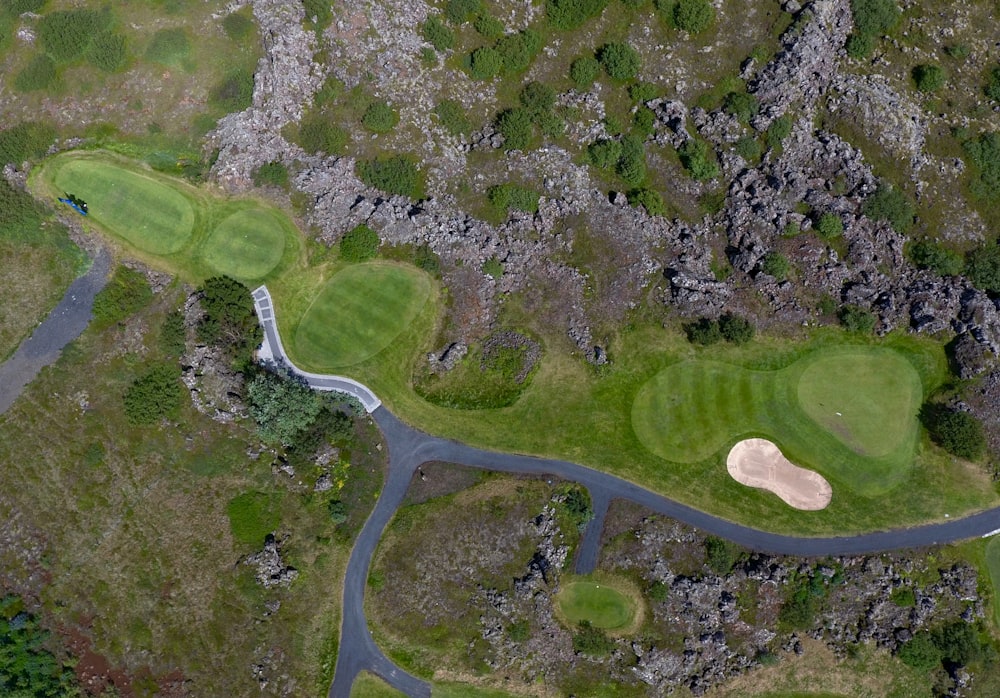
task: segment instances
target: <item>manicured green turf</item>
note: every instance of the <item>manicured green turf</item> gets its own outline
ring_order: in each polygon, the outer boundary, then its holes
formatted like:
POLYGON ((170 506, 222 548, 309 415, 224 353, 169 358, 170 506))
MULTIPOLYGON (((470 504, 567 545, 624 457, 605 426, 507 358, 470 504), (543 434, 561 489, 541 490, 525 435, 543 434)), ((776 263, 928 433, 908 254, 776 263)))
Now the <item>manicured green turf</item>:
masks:
POLYGON ((993 593, 994 621, 1000 628, 1000 536, 995 536, 987 545, 985 549, 985 558, 987 567, 989 571, 989 576, 992 583, 993 593))
POLYGON ((295 357, 310 365, 319 364, 335 368, 354 365, 376 354, 390 344, 413 320, 423 307, 430 292, 429 277, 413 268, 385 263, 367 263, 348 267, 334 275, 323 288, 305 313, 294 335, 295 357))
POLYGON ((599 628, 612 630, 624 627, 632 621, 635 611, 632 600, 611 586, 588 581, 575 581, 564 585, 560 590, 557 598, 562 614, 573 624, 586 621, 599 628))
POLYGON ((351 689, 350 698, 390 698, 405 697, 405 694, 392 687, 386 683, 380 678, 364 670, 356 677, 351 689))
POLYGON ((854 346, 825 348, 809 354, 781 370, 749 370, 734 364, 701 360, 677 362, 656 375, 640 389, 632 407, 632 423, 638 437, 649 450, 666 460, 688 464, 704 460, 741 438, 763 435, 778 444, 789 458, 800 465, 840 479, 859 492, 870 495, 886 491, 901 482, 912 465, 918 431, 916 415, 922 395, 919 375, 904 357, 887 348, 854 346))
POLYGON ((241 279, 262 279, 281 261, 285 245, 285 234, 277 217, 268 211, 261 209, 245 209, 227 217, 209 234, 202 252, 205 259, 219 273, 241 279))
POLYGON ((89 209, 89 218, 101 225, 110 232, 146 252, 157 254, 169 254, 181 250, 192 236, 195 222, 195 213, 191 202, 181 193, 158 179, 93 158, 81 158, 65 161, 55 174, 54 184, 65 192, 73 194, 87 202, 89 209))

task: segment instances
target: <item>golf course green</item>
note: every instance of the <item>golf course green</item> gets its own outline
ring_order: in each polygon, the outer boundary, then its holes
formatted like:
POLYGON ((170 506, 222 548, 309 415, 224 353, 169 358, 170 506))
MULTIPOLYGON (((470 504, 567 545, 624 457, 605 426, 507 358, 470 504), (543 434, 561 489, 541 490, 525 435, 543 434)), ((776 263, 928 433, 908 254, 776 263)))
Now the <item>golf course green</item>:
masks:
POLYGON ((573 627, 582 621, 589 621, 593 626, 606 630, 615 630, 623 628, 631 624, 636 614, 635 603, 629 596, 608 584, 582 580, 567 583, 562 586, 556 597, 560 612, 573 627))
POLYGON ((319 365, 342 367, 354 365, 374 355, 390 344, 414 319, 426 302, 430 293, 430 282, 427 275, 413 268, 395 264, 374 262, 350 266, 336 273, 324 286, 306 311, 294 334, 293 344, 296 357, 302 359, 306 365, 319 365))
POLYGON ((264 277, 277 266, 283 255, 285 244, 285 234, 276 215, 264 209, 247 209, 230 215, 212 230, 206 241, 202 254, 206 262, 220 273, 239 279, 258 279, 264 277))
POLYGON ((889 490, 903 480, 912 464, 918 433, 917 413, 922 395, 920 377, 905 357, 890 349, 868 346, 843 346, 818 349, 780 370, 758 371, 716 361, 682 361, 661 371, 639 390, 632 407, 632 425, 642 445, 665 460, 683 463, 703 461, 742 437, 763 436, 778 444, 791 461, 839 481, 868 496, 889 490))

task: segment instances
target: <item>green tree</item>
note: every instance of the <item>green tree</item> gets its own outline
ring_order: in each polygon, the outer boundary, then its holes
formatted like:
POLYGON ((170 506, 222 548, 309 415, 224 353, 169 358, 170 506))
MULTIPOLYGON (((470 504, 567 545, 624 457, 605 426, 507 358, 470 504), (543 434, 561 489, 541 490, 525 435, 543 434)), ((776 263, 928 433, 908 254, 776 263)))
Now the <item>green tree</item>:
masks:
POLYGON ((898 233, 906 233, 912 226, 915 214, 913 206, 904 193, 882 180, 873 194, 866 199, 862 206, 862 211, 866 217, 876 220, 887 221, 898 233))
POLYGON ((0 694, 14 698, 64 698, 80 695, 73 671, 68 669, 46 648, 49 635, 40 625, 37 618, 24 610, 24 604, 20 598, 12 595, 0 598, 0 694))
POLYGON ((588 56, 575 59, 570 66, 570 77, 575 86, 578 90, 583 90, 589 87, 596 79, 600 70, 600 62, 594 57, 588 56))
POLYGON ((667 213, 667 207, 660 193, 650 188, 643 187, 629 190, 626 194, 629 204, 636 207, 642 206, 650 216, 665 216, 667 213))
POLYGON ((534 58, 541 49, 542 41, 538 33, 530 29, 526 29, 514 34, 506 35, 497 40, 496 49, 501 59, 503 72, 511 75, 526 71, 534 58))
POLYGON ((519 99, 524 108, 528 110, 533 119, 536 119, 538 115, 546 113, 551 111, 555 104, 556 98, 556 91, 549 86, 537 81, 532 81, 525 84, 519 94, 519 99))
POLYGON ((782 143, 791 133, 793 122, 792 118, 786 114, 774 120, 768 128, 766 132, 766 137, 767 147, 773 149, 777 149, 781 147, 782 143))
POLYGON ((249 413, 256 423, 261 438, 268 442, 292 446, 300 435, 310 427, 319 415, 323 407, 320 397, 305 384, 295 379, 284 377, 268 371, 257 373, 247 386, 247 392, 249 399, 249 413))
POLYGON ((841 324, 847 331, 862 334, 871 334, 874 330, 876 323, 876 316, 870 311, 855 305, 843 305, 838 312, 838 318, 841 324))
POLYGON ((987 243, 968 252, 966 256, 965 273, 974 284, 980 289, 991 292, 1000 291, 1000 246, 996 243, 987 243))
POLYGON ((920 417, 932 440, 949 453, 968 460, 979 460, 986 450, 986 438, 981 422, 970 413, 933 403, 925 403, 921 410, 920 417))
POLYGON ((454 24, 463 24, 478 14, 483 10, 483 5, 482 0, 448 0, 445 6, 444 12, 446 19, 454 24))
POLYGON ((605 169, 611 169, 615 167, 622 153, 622 147, 620 142, 616 140, 602 139, 590 144, 587 151, 590 162, 596 166, 605 169))
POLYGON ((965 262, 961 254, 945 247, 939 242, 927 239, 922 239, 909 246, 908 253, 912 262, 921 268, 929 269, 942 276, 955 276, 964 272, 965 262))
POLYGON ((638 52, 628 44, 621 42, 612 42, 603 45, 597 52, 597 57, 605 71, 611 78, 622 81, 634 79, 641 66, 641 58, 638 52))
POLYGON ((201 296, 200 303, 205 314, 197 326, 197 334, 201 341, 220 347, 239 369, 251 364, 253 351, 263 340, 262 330, 258 322, 251 294, 248 288, 240 282, 227 276, 209 277, 198 290, 201 296))
POLYGON ((725 97, 723 103, 723 109, 728 113, 736 117, 741 123, 746 124, 759 113, 759 103, 757 99, 754 95, 744 92, 731 91, 725 97))
POLYGON ((715 19, 715 11, 709 0, 678 0, 673 9, 673 19, 676 27, 692 34, 697 34, 707 29, 715 19))
POLYGON ((578 528, 582 528, 593 516, 593 510, 589 494, 585 488, 575 485, 571 485, 566 488, 563 494, 564 499, 562 505, 570 519, 578 528))
POLYGON ((900 12, 895 0, 851 0, 851 7, 856 33, 873 36, 884 34, 894 27, 899 20, 900 12))
POLYGON ((504 66, 503 58, 496 48, 488 46, 475 49, 470 56, 470 74, 473 78, 482 80, 494 77, 500 73, 504 66))
POLYGON ((828 212, 820 215, 816 220, 815 227, 818 234, 824 239, 829 240, 841 236, 844 230, 843 222, 839 215, 828 212))
POLYGON ((158 363, 153 365, 143 374, 134 380, 125 392, 123 397, 125 414, 131 425, 150 425, 165 416, 174 416, 180 408, 183 395, 183 387, 180 381, 180 367, 175 363, 158 363))
POLYGON ((653 84, 645 82, 637 82, 629 87, 629 96, 631 100, 637 104, 643 104, 656 98, 659 92, 658 88, 653 84))
POLYGON ((616 168, 618 175, 632 187, 640 187, 645 182, 647 173, 644 147, 642 139, 633 134, 628 134, 621 138, 621 153, 616 168))
POLYGON ((498 39, 503 36, 506 32, 505 26, 501 21, 490 15, 484 12, 475 18, 473 26, 476 31, 485 38, 494 39, 498 39))
POLYGON ((965 666, 980 659, 983 653, 983 646, 973 625, 962 620, 956 620, 941 627, 933 632, 934 643, 941 653, 942 659, 952 665, 965 666))
POLYGON ((720 173, 713 151, 707 143, 699 139, 691 138, 686 141, 678 151, 681 162, 692 178, 701 181, 713 179, 720 173))
POLYGON ((504 267, 502 262, 498 258, 494 256, 485 261, 482 265, 481 269, 483 273, 495 279, 499 280, 502 276, 504 272, 504 267))
POLYGON ((347 508, 343 501, 336 499, 328 500, 327 509, 331 519, 335 525, 339 525, 347 521, 347 508))
POLYGON ((722 336, 726 341, 737 345, 741 345, 747 343, 754 337, 755 331, 754 325, 747 319, 731 313, 725 313, 720 318, 718 323, 720 332, 722 336))
POLYGON ((372 229, 366 225, 360 224, 344 234, 340 242, 340 257, 346 261, 354 263, 366 261, 376 256, 380 242, 378 234, 372 229))
POLYGON ((897 649, 897 655, 902 662, 916 669, 927 672, 939 666, 942 658, 941 652, 935 645, 930 633, 923 631, 916 634, 897 649))
POLYGON ((495 122, 497 130, 504 138, 503 147, 507 150, 521 150, 527 148, 530 143, 533 133, 531 114, 525 108, 512 108, 501 111, 495 122))
POLYGON ((237 68, 226 73, 223 77, 211 90, 209 94, 209 101, 215 106, 227 112, 238 112, 251 106, 254 86, 254 77, 252 72, 243 68, 237 68))
POLYGON ((399 122, 399 115, 387 103, 380 101, 375 101, 369 105, 362 117, 362 123, 365 128, 375 133, 387 133, 393 129, 399 122))
POLYGON ((933 64, 922 64, 913 68, 912 75, 916 88, 923 93, 931 93, 943 87, 946 81, 946 76, 945 72, 939 65, 933 64))

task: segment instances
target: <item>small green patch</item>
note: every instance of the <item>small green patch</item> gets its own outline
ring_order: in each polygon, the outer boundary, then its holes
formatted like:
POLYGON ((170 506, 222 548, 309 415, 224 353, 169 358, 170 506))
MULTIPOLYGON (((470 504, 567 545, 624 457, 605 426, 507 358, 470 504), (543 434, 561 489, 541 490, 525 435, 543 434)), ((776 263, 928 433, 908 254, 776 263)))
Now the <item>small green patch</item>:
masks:
POLYGON ((285 241, 285 231, 279 220, 266 209, 247 209, 231 215, 225 219, 210 233, 202 253, 209 265, 221 274, 242 280, 262 279, 279 264, 284 253, 285 241))
POLYGON ((249 545, 261 545, 267 535, 275 532, 280 522, 280 501, 277 495, 260 492, 248 492, 231 499, 226 507, 226 513, 230 521, 230 526, 233 537, 238 543, 249 545))
POLYGON ((630 597, 611 586, 588 581, 576 581, 565 584, 560 590, 556 600, 563 615, 574 625, 586 621, 594 627, 604 630, 614 630, 622 628, 631 623, 636 613, 635 604, 630 597))

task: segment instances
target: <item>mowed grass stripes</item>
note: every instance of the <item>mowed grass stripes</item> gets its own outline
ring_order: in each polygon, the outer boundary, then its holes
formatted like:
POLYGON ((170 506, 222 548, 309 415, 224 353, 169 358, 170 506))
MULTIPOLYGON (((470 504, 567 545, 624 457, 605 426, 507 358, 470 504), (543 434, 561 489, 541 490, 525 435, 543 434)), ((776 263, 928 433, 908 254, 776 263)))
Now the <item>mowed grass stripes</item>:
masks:
POLYGON ((54 182, 57 187, 86 201, 89 207, 89 217, 143 251, 155 254, 170 254, 180 251, 188 242, 194 232, 195 212, 191 202, 182 194, 157 179, 92 158, 66 160, 55 173, 54 182))
POLYGON ((777 443, 791 460, 846 484, 861 494, 874 495, 892 488, 905 478, 913 462, 918 433, 916 417, 922 395, 919 375, 905 358, 890 349, 874 347, 836 347, 817 350, 781 370, 757 371, 716 361, 686 361, 675 364, 657 374, 639 390, 632 408, 632 425, 641 443, 659 457, 672 462, 693 463, 704 461, 739 439, 761 435, 777 443))
POLYGON ((337 273, 327 282, 305 313, 294 334, 294 356, 307 365, 321 365, 334 368, 354 365, 374 355, 389 345, 413 320, 423 307, 430 293, 429 277, 413 268, 385 263, 368 263, 348 267, 337 273))
POLYGON ((229 216, 213 229, 206 242, 203 255, 208 264, 221 273, 239 279, 262 279, 281 262, 285 247, 285 233, 275 215, 263 209, 251 209, 238 212, 229 216))

